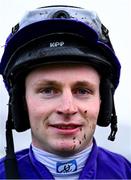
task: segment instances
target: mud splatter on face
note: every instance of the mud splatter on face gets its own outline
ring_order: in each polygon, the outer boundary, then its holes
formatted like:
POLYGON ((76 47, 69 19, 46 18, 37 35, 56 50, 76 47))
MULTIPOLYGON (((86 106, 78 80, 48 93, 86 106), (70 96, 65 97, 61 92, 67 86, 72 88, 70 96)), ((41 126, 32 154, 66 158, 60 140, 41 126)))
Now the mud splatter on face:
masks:
POLYGON ((75 138, 77 137, 73 137, 73 140, 77 139, 75 138))
POLYGON ((74 150, 75 150, 76 145, 74 144, 73 148, 71 149, 74 150))
POLYGON ((87 114, 88 111, 86 109, 84 112, 83 110, 83 114, 82 112, 84 118, 87 120, 88 120, 88 112, 87 114))
POLYGON ((76 137, 73 137, 73 141, 74 145, 73 144, 72 150, 75 150, 76 144, 76 137))
POLYGON ((82 131, 82 127, 80 127, 80 131, 82 131))
POLYGON ((82 141, 86 141, 87 139, 87 137, 85 133, 82 138, 82 141))
POLYGON ((88 117, 87 114, 87 110, 85 110, 83 114, 85 119, 86 118, 88 117))
POLYGON ((73 137, 73 143, 75 143, 76 137, 73 137))
POLYGON ((86 141, 86 134, 84 134, 84 138, 86 141))

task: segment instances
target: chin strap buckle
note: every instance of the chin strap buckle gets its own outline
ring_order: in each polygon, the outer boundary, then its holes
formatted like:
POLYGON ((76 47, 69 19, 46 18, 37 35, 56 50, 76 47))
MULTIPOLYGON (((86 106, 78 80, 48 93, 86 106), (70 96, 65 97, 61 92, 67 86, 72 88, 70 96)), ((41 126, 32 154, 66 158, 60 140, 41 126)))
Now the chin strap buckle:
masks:
POLYGON ((110 125, 111 129, 111 132, 108 138, 108 140, 114 141, 115 140, 115 136, 118 129, 117 124, 117 116, 115 115, 113 115, 111 119, 111 127, 110 125))

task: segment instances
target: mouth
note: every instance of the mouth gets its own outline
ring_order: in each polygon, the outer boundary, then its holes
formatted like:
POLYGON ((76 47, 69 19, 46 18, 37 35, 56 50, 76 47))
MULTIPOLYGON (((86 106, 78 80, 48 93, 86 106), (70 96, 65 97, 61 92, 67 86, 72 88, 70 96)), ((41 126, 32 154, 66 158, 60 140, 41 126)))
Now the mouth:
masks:
POLYGON ((58 132, 64 134, 70 134, 75 133, 79 130, 81 129, 82 125, 78 124, 53 124, 55 125, 51 125, 49 126, 53 128, 58 132))
POLYGON ((50 125, 53 127, 60 129, 71 129, 80 128, 81 126, 82 125, 72 124, 56 124, 54 125, 50 125))

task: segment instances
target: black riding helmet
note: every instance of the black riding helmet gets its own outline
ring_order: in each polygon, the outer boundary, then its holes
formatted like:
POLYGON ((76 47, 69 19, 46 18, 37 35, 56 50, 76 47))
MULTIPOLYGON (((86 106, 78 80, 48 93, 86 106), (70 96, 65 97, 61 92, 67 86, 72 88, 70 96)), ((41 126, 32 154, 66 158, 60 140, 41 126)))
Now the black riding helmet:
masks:
MULTIPOLYGON (((120 69, 120 64, 113 49, 108 35, 108 31, 100 21, 95 13, 81 8, 68 6, 52 6, 48 7, 43 7, 29 12, 22 20, 22 21, 13 28, 11 33, 6 42, 5 50, 0 65, 0 72, 2 75, 7 89, 9 93, 10 99, 9 105, 10 109, 10 118, 12 122, 12 127, 10 128, 20 132, 24 131, 30 128, 28 114, 25 101, 24 86, 24 81, 26 76, 30 71, 31 69, 45 64, 70 63, 86 64, 92 66, 100 73, 102 78, 100 88, 101 99, 102 101, 97 124, 100 126, 107 126, 111 124, 112 131, 116 130, 116 123, 117 123, 114 104, 114 97, 113 99, 114 92, 119 83, 120 69)), ((113 133, 110 139, 114 139, 113 133)))

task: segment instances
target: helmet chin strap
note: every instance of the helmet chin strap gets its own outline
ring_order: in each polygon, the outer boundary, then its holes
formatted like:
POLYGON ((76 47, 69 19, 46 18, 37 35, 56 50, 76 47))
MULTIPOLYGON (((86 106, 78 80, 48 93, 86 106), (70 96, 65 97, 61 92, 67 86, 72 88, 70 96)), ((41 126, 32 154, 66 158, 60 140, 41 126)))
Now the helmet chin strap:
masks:
POLYGON ((104 79, 104 80, 101 86, 102 102, 98 121, 98 125, 102 126, 104 127, 109 125, 110 124, 111 131, 109 136, 108 139, 109 140, 113 141, 115 140, 115 136, 118 128, 117 127, 117 118, 115 109, 114 98, 114 92, 115 90, 113 85, 109 79, 104 79))
POLYGON ((111 118, 111 123, 110 128, 111 126, 111 132, 109 136, 108 135, 108 140, 114 141, 115 140, 115 136, 117 132, 118 129, 117 124, 117 118, 115 108, 114 102, 114 98, 112 98, 113 102, 113 112, 111 118))
POLYGON ((16 157, 14 151, 14 145, 13 140, 12 129, 13 125, 11 113, 10 106, 11 106, 10 103, 10 99, 9 102, 9 107, 8 118, 6 124, 6 144, 7 142, 6 147, 7 145, 6 150, 6 158, 4 162, 6 174, 6 178, 9 179, 19 179, 18 170, 16 157))

